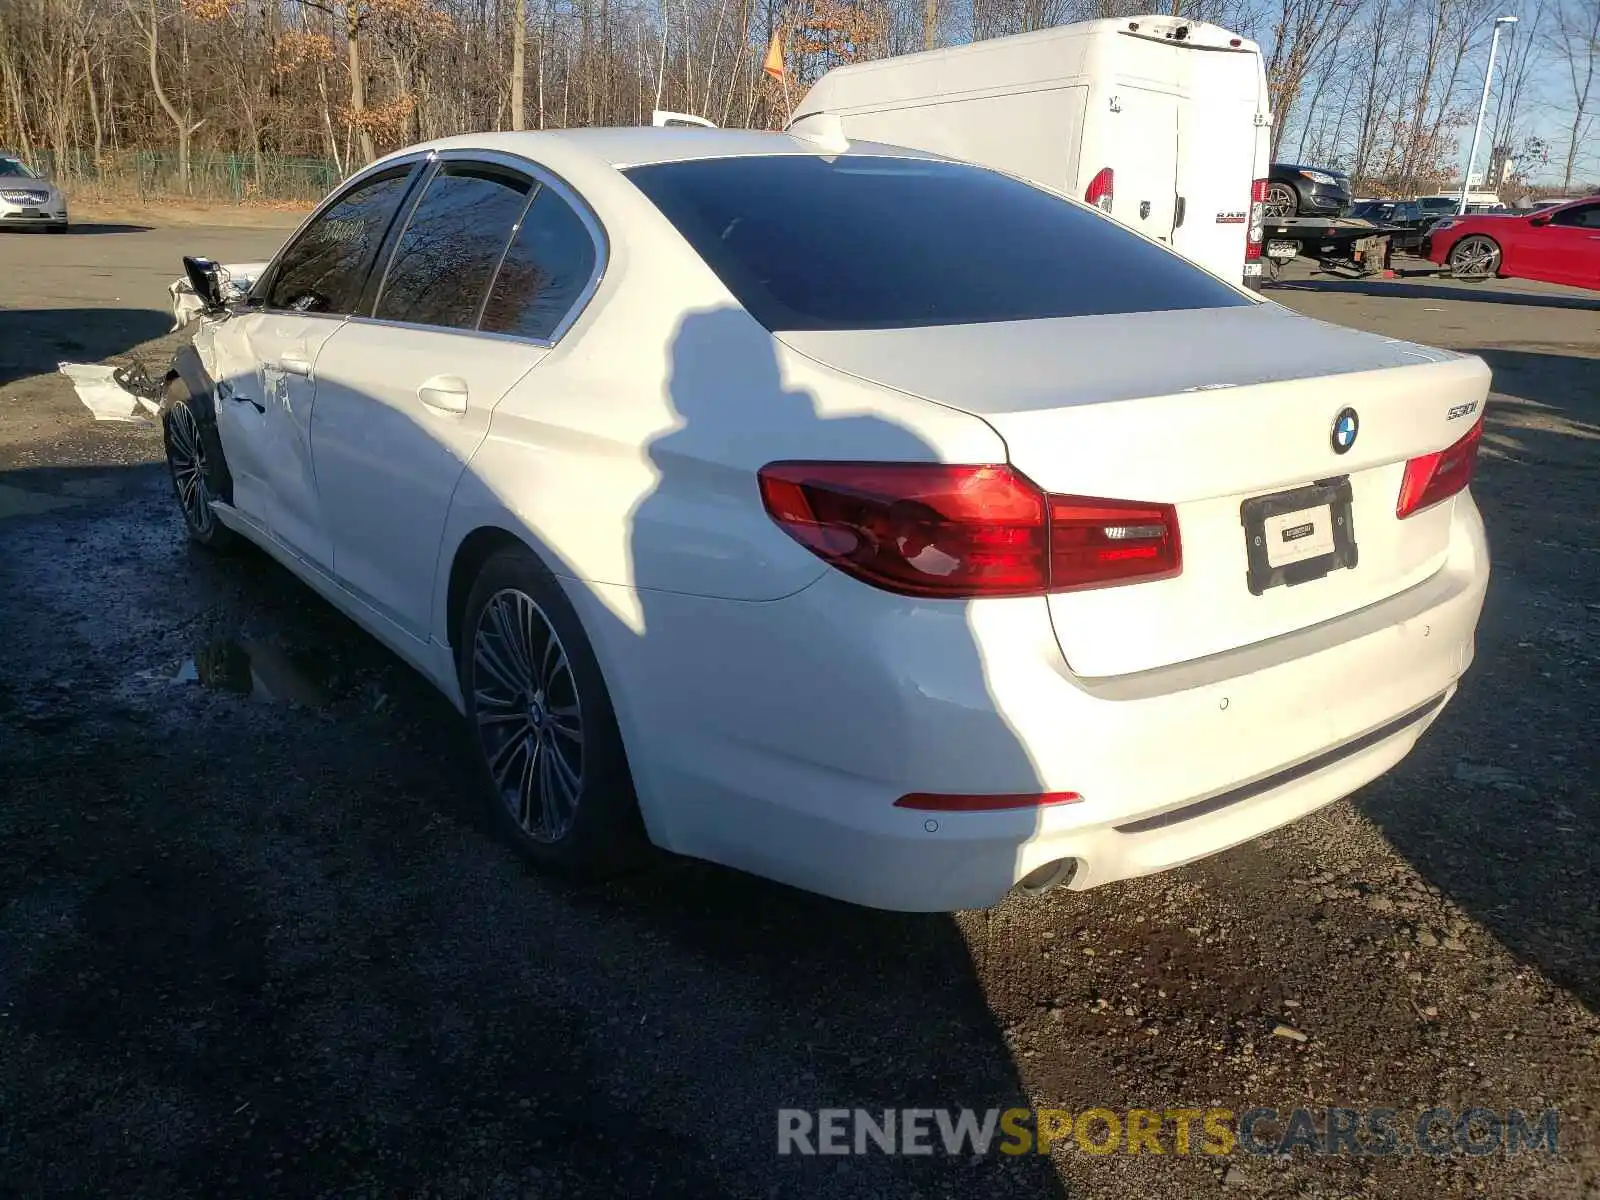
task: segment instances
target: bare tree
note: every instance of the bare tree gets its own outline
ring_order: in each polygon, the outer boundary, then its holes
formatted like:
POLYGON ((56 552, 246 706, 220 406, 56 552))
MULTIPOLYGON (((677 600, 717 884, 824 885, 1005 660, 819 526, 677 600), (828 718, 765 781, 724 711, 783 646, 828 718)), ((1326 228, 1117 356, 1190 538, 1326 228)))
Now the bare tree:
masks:
POLYGON ((1600 65, 1600 0, 1563 0, 1557 11, 1552 39, 1554 53, 1562 67, 1561 78, 1566 85, 1569 117, 1567 142, 1562 163, 1562 192, 1570 190, 1582 149, 1594 128, 1595 85, 1597 69, 1600 65))
MULTIPOLYGON (((182 38, 183 11, 180 6, 170 17, 158 11, 158 0, 146 0, 142 6, 135 0, 128 12, 140 32, 146 50, 150 86, 156 101, 174 126, 177 152, 177 172, 180 189, 188 192, 191 180, 191 144, 193 135, 206 124, 208 117, 195 118, 189 107, 190 94, 187 88, 180 88, 176 102, 163 82, 160 43, 162 25, 169 19, 180 28, 180 45, 186 49, 187 44, 182 38)), ((182 79, 186 65, 187 52, 180 54, 178 75, 182 79)))

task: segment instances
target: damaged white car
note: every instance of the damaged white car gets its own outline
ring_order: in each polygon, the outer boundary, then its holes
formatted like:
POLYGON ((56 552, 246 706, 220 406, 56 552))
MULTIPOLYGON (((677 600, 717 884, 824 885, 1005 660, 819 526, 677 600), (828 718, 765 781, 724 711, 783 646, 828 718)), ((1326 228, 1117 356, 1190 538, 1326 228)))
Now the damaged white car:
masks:
POLYGON ((1251 839, 1351 792, 1396 765, 1447 706, 1471 660, 1489 569, 1484 529, 1470 491, 1490 377, 1482 360, 1310 320, 1225 282, 1080 202, 978 166, 838 136, 670 128, 469 135, 395 153, 343 184, 231 301, 210 263, 187 264, 205 317, 172 371, 163 413, 167 455, 189 535, 211 547, 241 535, 257 543, 435 683, 467 717, 488 803, 509 839, 540 865, 592 876, 625 868, 655 846, 883 909, 944 910, 992 905, 1012 889, 1084 888, 1164 869, 1251 839))

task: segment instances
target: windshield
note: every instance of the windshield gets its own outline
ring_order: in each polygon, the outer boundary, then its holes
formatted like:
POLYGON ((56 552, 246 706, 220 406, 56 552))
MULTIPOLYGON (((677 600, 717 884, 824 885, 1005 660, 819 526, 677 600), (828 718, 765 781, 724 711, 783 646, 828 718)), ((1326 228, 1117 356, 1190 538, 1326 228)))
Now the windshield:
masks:
POLYGON ((944 325, 1245 305, 1253 302, 1210 274, 1093 211, 1001 173, 966 164, 889 156, 795 154, 694 160, 634 167, 624 172, 677 228, 752 316, 771 330, 845 330, 944 325))
POLYGON ((17 159, 0 157, 0 177, 11 177, 38 178, 27 166, 17 159))

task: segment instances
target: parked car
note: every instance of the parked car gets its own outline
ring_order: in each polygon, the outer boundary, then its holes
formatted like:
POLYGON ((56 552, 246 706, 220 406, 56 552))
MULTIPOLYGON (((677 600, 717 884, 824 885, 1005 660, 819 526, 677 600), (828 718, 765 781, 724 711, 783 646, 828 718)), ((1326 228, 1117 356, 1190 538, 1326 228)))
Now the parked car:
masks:
POLYGON ((39 227, 55 232, 66 232, 69 222, 66 198, 55 184, 38 176, 20 157, 0 152, 0 228, 39 227))
POLYGON ((1431 224, 1433 219, 1425 215, 1419 204, 1414 201, 1377 200, 1360 202, 1354 205, 1348 215, 1390 229, 1390 244, 1396 250, 1413 253, 1419 250, 1425 227, 1431 224))
POLYGON ((1600 198, 1588 199, 1522 216, 1488 214, 1447 217, 1436 222, 1425 237, 1424 256, 1448 269, 1454 278, 1478 281, 1502 275, 1600 290, 1600 198))
POLYGON ((1249 839, 1343 796, 1396 764, 1447 704, 1470 660, 1489 569, 1482 524, 1469 492, 1490 373, 1481 360, 1311 320, 1224 281, 1087 205, 994 170, 899 147, 745 131, 645 128, 467 135, 393 153, 341 185, 292 236, 240 302, 226 303, 207 264, 188 263, 209 313, 172 366, 162 424, 175 493, 191 538, 219 550, 238 536, 257 543, 432 681, 464 713, 490 810, 511 842, 540 866, 590 877, 628 868, 657 846, 883 909, 944 910, 992 905, 1011 889, 1082 888, 1170 867, 1249 839))
POLYGON ((1351 178, 1345 173, 1331 168, 1273 163, 1270 168, 1266 199, 1266 216, 1271 219, 1311 216, 1341 217, 1347 214, 1352 204, 1351 178))

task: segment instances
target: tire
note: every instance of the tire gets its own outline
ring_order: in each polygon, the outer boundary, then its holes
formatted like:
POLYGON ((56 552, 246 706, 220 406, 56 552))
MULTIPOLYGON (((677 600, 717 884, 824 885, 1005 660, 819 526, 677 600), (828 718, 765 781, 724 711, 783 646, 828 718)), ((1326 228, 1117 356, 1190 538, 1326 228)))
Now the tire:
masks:
POLYGON ((53 234, 64 234, 68 231, 69 225, 65 222, 52 225, 48 227, 49 232, 53 234))
POLYGON ((1494 240, 1484 235, 1469 235, 1452 247, 1447 257, 1447 264, 1452 278, 1465 281, 1480 282, 1497 277, 1501 257, 1501 248, 1494 240))
POLYGON ((644 865, 651 855, 615 713, 599 665, 576 613, 555 578, 532 552, 518 545, 496 552, 484 564, 467 600, 456 639, 457 670, 484 797, 497 828, 526 859, 548 872, 584 882, 612 877, 644 865))
POLYGON ((1274 182, 1269 184, 1263 213, 1269 218, 1280 219, 1296 217, 1299 207, 1299 195, 1292 186, 1284 183, 1274 182))
POLYGON ((173 489, 191 541, 221 553, 236 545, 236 535, 220 522, 210 504, 213 499, 231 500, 232 485, 208 397, 195 397, 181 378, 169 381, 161 411, 162 434, 173 489))

